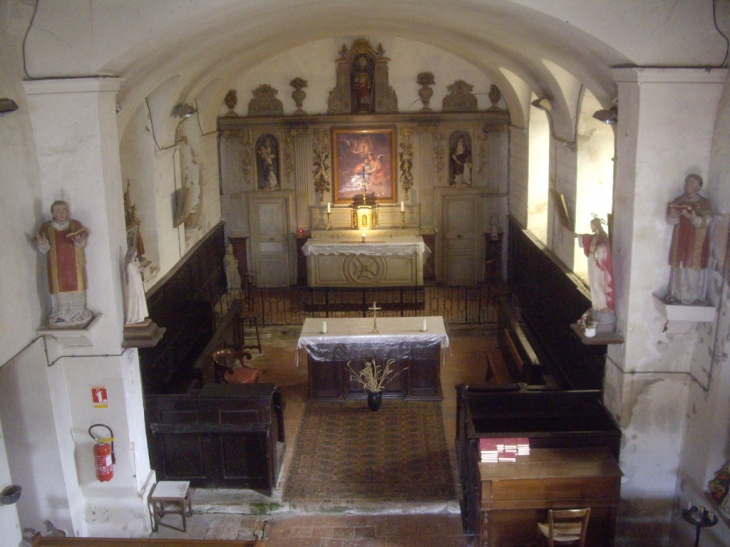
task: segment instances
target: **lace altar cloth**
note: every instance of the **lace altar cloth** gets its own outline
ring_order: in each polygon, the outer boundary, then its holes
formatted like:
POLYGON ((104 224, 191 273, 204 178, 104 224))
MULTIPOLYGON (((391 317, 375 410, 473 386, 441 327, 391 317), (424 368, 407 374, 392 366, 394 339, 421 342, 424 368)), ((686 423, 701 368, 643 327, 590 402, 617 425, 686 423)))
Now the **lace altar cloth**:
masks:
MULTIPOLYGON (((378 333, 373 333, 373 318, 351 318, 305 319, 298 343, 298 350, 304 348, 313 359, 320 361, 360 361, 376 357, 379 363, 391 359, 400 360, 426 358, 439 350, 443 353, 449 346, 449 339, 441 316, 429 317, 391 317, 377 318, 378 333), (321 333, 326 322, 327 333, 321 333), (422 331, 424 320, 427 330, 422 331)), ((297 364, 300 359, 297 351, 297 364)))
POLYGON ((424 261, 428 258, 430 251, 420 236, 412 237, 379 237, 376 233, 368 232, 366 236, 366 244, 359 240, 330 240, 322 239, 316 240, 312 239, 307 241, 301 250, 305 256, 316 255, 358 255, 381 256, 410 256, 417 255, 422 256, 424 261))

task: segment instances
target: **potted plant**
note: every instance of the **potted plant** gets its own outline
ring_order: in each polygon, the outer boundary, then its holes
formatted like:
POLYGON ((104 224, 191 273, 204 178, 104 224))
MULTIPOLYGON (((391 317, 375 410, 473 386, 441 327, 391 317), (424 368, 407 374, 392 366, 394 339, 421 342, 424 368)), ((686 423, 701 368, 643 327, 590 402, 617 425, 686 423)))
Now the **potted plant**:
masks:
POLYGON ((388 383, 394 379, 400 373, 407 369, 407 366, 397 372, 393 368, 395 359, 389 359, 384 366, 377 364, 376 359, 372 358, 364 361, 362 369, 358 372, 352 369, 351 365, 351 361, 348 361, 347 366, 351 373, 350 380, 357 382, 368 392, 368 406, 373 411, 377 411, 382 403, 382 392, 388 383))
POLYGON ((591 308, 584 313, 578 321, 578 325, 582 328, 584 335, 588 338, 593 338, 596 334, 596 330, 598 325, 598 321, 594 315, 591 308))

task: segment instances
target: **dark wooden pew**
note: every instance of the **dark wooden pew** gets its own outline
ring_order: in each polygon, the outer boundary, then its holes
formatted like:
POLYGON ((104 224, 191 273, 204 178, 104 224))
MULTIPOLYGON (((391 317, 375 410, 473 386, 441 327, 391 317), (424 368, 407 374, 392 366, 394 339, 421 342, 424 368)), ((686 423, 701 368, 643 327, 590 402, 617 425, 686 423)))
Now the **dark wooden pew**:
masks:
POLYGON ((32 547, 112 547, 116 546, 153 547, 265 547, 265 542, 256 541, 199 540, 179 539, 166 539, 132 538, 127 539, 117 538, 71 538, 43 537, 39 535, 33 538, 32 547))
MULTIPOLYGON (((506 390, 501 386, 494 388, 476 387, 460 384, 457 388, 457 430, 456 445, 460 479, 463 491, 462 512, 465 533, 474 538, 476 545, 481 545, 487 534, 488 511, 496 507, 523 524, 527 521, 531 522, 541 515, 540 507, 548 508, 559 501, 546 499, 514 500, 513 513, 509 513, 509 501, 499 505, 483 498, 483 477, 480 470, 481 463, 479 440, 484 438, 527 437, 532 451, 573 450, 579 455, 584 451, 605 450, 605 457, 616 463, 611 476, 601 478, 610 481, 610 495, 600 510, 602 531, 612 536, 615 524, 615 513, 618 497, 615 493, 620 486, 616 471, 620 448, 621 432, 616 422, 602 404, 600 391, 530 391, 526 389, 506 390)), ((536 499, 545 487, 535 483, 536 499)), ((594 487, 589 484, 581 487, 587 491, 594 487)), ((590 543, 594 545, 610 545, 609 538, 606 543, 590 543)), ((583 498, 576 498, 572 503, 580 503, 583 498)), ((576 464, 577 469, 589 464, 576 464)), ((503 547, 511 545, 508 541, 503 547)))

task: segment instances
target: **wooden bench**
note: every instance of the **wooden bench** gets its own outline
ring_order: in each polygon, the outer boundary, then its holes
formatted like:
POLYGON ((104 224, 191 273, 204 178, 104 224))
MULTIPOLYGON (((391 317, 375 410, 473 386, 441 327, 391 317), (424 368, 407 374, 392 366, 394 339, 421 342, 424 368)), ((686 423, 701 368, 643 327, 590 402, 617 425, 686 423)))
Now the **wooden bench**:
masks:
POLYGON ((265 542, 255 541, 202 540, 182 539, 120 538, 73 538, 43 537, 39 535, 33 539, 32 547, 112 547, 116 546, 153 547, 265 547, 265 542))

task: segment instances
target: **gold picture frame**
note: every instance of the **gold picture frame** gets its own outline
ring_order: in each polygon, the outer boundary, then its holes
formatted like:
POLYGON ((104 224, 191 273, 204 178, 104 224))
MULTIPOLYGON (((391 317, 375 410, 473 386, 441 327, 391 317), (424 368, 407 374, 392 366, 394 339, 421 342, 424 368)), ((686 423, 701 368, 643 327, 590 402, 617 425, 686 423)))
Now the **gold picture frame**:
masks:
POLYGON ((333 164, 333 203, 352 203, 354 197, 366 193, 380 203, 396 203, 396 154, 395 130, 392 126, 385 128, 332 128, 333 164))

